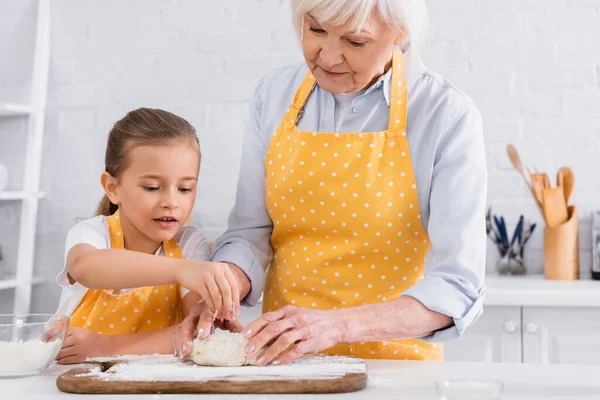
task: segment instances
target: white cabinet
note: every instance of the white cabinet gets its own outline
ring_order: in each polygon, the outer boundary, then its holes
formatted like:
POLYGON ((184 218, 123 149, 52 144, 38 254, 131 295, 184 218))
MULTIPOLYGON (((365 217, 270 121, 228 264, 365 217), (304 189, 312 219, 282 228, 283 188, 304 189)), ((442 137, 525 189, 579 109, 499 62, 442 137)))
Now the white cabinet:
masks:
POLYGON ((544 307, 527 306, 523 307, 485 307, 484 312, 477 322, 469 328, 463 337, 445 345, 445 360, 450 361, 531 363, 552 364, 577 364, 600 365, 600 308, 592 307, 544 307))
POLYGON ((521 307, 485 307, 483 313, 473 326, 468 328, 463 337, 457 340, 444 344, 445 361, 486 362, 501 362, 520 363, 522 359, 521 332, 521 307))
POLYGON ((600 308, 577 308, 523 307, 523 361, 527 363, 558 364, 600 364, 600 308))

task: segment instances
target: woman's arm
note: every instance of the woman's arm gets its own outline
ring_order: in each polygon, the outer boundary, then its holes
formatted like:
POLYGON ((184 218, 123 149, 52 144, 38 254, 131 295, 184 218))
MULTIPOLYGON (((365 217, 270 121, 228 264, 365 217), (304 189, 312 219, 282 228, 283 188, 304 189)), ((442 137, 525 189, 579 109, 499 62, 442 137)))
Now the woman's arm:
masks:
POLYGON ((424 277, 402 294, 417 300, 430 310, 449 316, 454 322, 446 329, 434 330, 431 335, 421 338, 428 341, 442 342, 458 338, 482 313, 485 290, 484 284, 486 251, 485 214, 487 190, 487 173, 481 114, 471 101, 464 98, 452 117, 448 119, 450 124, 442 139, 436 154, 429 198, 430 211, 427 226, 431 247, 425 260, 424 277))
POLYGON ((407 296, 402 296, 390 301, 337 310, 334 311, 333 317, 338 323, 340 327, 340 343, 349 343, 379 341, 399 339, 419 338, 430 335, 435 332, 453 325, 452 317, 430 310, 417 300, 407 296))
POLYGON ((380 303, 335 310, 313 310, 291 306, 286 306, 279 310, 264 314, 245 328, 244 333, 249 339, 247 353, 256 355, 264 348, 264 352, 258 359, 259 365, 265 365, 269 363, 284 364, 291 362, 307 353, 322 351, 341 343, 350 343, 415 338, 422 337, 452 325, 452 318, 430 310, 412 297, 404 297, 380 303))
POLYGON ((212 261, 226 262, 237 267, 246 274, 246 279, 250 284, 247 290, 241 298, 245 300, 246 304, 255 305, 262 294, 264 283, 264 270, 271 261, 272 253, 270 238, 273 228, 273 224, 268 214, 265 195, 265 164, 264 157, 270 135, 265 143, 261 130, 261 110, 263 106, 263 88, 264 82, 262 79, 258 84, 250 105, 249 116, 249 121, 245 130, 235 203, 228 220, 228 227, 225 233, 215 241, 212 261))

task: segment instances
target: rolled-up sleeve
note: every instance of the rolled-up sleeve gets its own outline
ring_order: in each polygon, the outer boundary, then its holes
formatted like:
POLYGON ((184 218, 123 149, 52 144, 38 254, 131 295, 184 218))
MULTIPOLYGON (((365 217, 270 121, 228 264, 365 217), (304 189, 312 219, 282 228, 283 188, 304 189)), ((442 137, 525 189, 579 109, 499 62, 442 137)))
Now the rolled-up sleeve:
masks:
POLYGON ((272 249, 270 243, 270 238, 273 228, 272 222, 267 211, 265 195, 265 169, 264 160, 266 147, 261 138, 261 133, 262 79, 257 86, 250 105, 249 120, 245 133, 242 150, 242 156, 237 188, 235 203, 228 220, 228 227, 225 233, 215 241, 212 257, 213 261, 233 263, 245 272, 251 283, 251 290, 241 304, 247 306, 254 306, 260 298, 264 288, 264 272, 267 265, 272 261, 272 249))
POLYGON ((487 186, 487 173, 480 111, 469 101, 466 101, 451 125, 444 144, 440 146, 434 166, 430 197, 430 211, 427 229, 432 245, 426 257, 423 279, 402 294, 416 299, 431 310, 452 317, 455 324, 421 339, 433 342, 443 342, 460 337, 470 325, 474 323, 483 311, 486 244, 485 217, 487 186))

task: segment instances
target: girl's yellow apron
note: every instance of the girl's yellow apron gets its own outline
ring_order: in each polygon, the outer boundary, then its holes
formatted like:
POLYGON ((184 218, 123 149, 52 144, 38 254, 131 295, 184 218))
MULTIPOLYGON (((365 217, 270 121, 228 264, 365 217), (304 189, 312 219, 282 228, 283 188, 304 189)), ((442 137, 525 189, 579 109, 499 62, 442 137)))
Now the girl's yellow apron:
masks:
MULTIPOLYGON (((126 334, 151 331, 165 328, 181 322, 181 302, 179 284, 174 283, 169 285, 142 287, 123 294, 113 294, 112 290, 88 289, 82 300, 71 316, 70 326, 88 329, 106 335, 126 334)), ((124 237, 119 218, 119 210, 113 215, 107 218, 111 239, 111 249, 124 249, 124 237)), ((163 243, 165 254, 170 257, 183 258, 182 252, 175 238, 163 243)))
MULTIPOLYGON (((395 299, 423 277, 424 259, 431 243, 421 221, 416 183, 406 134, 407 112, 407 83, 403 65, 403 53, 397 52, 393 57, 389 125, 387 130, 379 132, 345 133, 305 132, 296 127, 304 105, 316 82, 312 73, 308 73, 270 143, 266 159, 266 196, 268 212, 275 228, 270 239, 275 255, 268 271, 262 312, 272 311, 289 304, 307 308, 326 309, 349 307, 395 299)), ((353 355, 362 358, 443 360, 443 345, 417 340, 392 340, 383 342, 340 344, 324 352, 331 354, 353 355)))

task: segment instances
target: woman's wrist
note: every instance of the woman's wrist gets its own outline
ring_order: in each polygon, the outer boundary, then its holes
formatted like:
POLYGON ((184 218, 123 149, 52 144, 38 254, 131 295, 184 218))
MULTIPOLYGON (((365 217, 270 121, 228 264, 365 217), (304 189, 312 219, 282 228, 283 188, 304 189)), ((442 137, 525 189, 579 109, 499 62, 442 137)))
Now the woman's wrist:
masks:
POLYGON ((343 309, 337 309, 326 311, 332 315, 333 325, 338 331, 338 343, 351 343, 355 342, 356 331, 355 327, 360 325, 361 313, 357 311, 356 306, 351 308, 343 309))
POLYGON ((236 280, 237 281, 240 293, 240 300, 244 299, 251 290, 251 283, 249 279, 243 270, 234 264, 229 262, 225 262, 229 267, 236 280))

